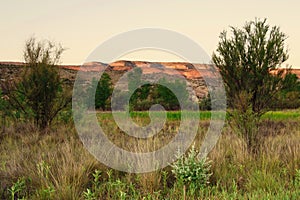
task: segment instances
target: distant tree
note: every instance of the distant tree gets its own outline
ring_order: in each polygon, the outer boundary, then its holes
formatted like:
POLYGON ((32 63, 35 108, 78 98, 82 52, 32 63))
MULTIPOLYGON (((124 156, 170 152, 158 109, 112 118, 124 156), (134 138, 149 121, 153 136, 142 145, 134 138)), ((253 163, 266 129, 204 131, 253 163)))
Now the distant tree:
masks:
POLYGON ((296 74, 290 73, 288 73, 285 77, 284 79, 283 86, 279 93, 275 95, 274 101, 271 102, 270 107, 270 108, 275 109, 292 109, 300 107, 300 83, 296 74))
POLYGON ((211 98, 209 93, 208 95, 201 99, 201 101, 199 103, 199 109, 202 110, 209 110, 213 109, 211 107, 211 98))
POLYGON ((130 99, 130 110, 136 110, 140 111, 145 110, 149 110, 150 108, 154 103, 152 96, 153 89, 155 86, 156 85, 148 84, 144 84, 135 90, 130 99))
POLYGON ((142 80, 141 81, 142 75, 142 69, 138 67, 135 67, 133 70, 128 73, 128 89, 129 91, 133 91, 141 84, 142 80))
POLYGON ((186 89, 186 83, 182 81, 178 80, 173 81, 165 78, 163 78, 159 80, 157 88, 155 93, 157 94, 157 101, 162 105, 168 110, 176 110, 180 109, 180 102, 185 102, 187 99, 189 94, 188 93, 186 89))
POLYGON ((163 106, 167 110, 176 110, 180 109, 180 101, 185 103, 189 95, 186 89, 186 82, 177 79, 175 81, 171 78, 159 78, 158 83, 152 84, 145 81, 141 80, 142 72, 141 68, 136 67, 133 71, 128 74, 128 89, 132 94, 130 98, 130 110, 147 110, 154 104, 159 104, 163 106))
POLYGON ((288 73, 285 77, 283 82, 283 86, 281 91, 285 93, 295 91, 299 91, 300 93, 300 83, 296 74, 290 73, 288 73))
MULTIPOLYGON (((110 76, 106 73, 103 73, 103 74, 100 79, 97 85, 95 96, 95 108, 102 108, 100 109, 105 110, 107 109, 108 99, 111 97, 112 93, 112 84, 110 76)), ((92 80, 95 81, 97 80, 92 80)))
POLYGON ((137 92, 139 93, 139 98, 142 100, 146 100, 149 96, 151 92, 152 87, 153 89, 153 84, 145 84, 139 88, 137 92))
POLYGON ((132 94, 130 98, 130 107, 132 107, 133 108, 136 104, 138 100, 140 92, 140 86, 142 82, 141 78, 142 76, 142 69, 137 67, 132 70, 132 71, 128 73, 128 89, 131 94, 132 94))
POLYGON ((14 88, 10 88, 8 96, 9 96, 10 104, 16 109, 22 113, 25 118, 33 117, 35 124, 41 129, 47 128, 58 114, 61 111, 68 106, 71 101, 71 94, 62 85, 57 65, 64 50, 60 45, 56 45, 52 42, 48 41, 43 41, 37 42, 35 38, 30 38, 26 43, 24 53, 24 57, 26 65, 24 72, 20 80, 16 83, 14 88))
POLYGON ((220 35, 220 41, 217 48, 217 53, 213 53, 212 59, 214 63, 218 68, 223 78, 227 94, 228 104, 234 111, 230 113, 236 115, 233 118, 240 132, 246 139, 249 148, 253 147, 257 137, 257 127, 259 119, 267 110, 268 106, 275 96, 284 86, 284 74, 280 67, 288 58, 288 54, 285 48, 286 35, 280 31, 278 26, 270 27, 265 20, 257 20, 246 23, 242 29, 231 27, 231 33, 230 37, 225 30, 220 35))

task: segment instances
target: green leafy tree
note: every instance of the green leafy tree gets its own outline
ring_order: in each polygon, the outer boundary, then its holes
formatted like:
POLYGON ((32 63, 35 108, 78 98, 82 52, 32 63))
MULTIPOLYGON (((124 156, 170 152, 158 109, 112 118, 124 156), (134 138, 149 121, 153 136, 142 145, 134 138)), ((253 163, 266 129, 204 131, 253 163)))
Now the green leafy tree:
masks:
POLYGON ((199 102, 199 106, 200 110, 211 110, 211 98, 209 93, 207 96, 206 96, 199 102))
POLYGON ((152 104, 153 106, 154 102, 154 101, 151 95, 155 86, 156 85, 149 84, 145 84, 135 90, 130 99, 130 109, 133 110, 138 110, 140 111, 145 110, 149 110, 152 104))
POLYGON ((136 67, 133 71, 128 74, 128 89, 132 94, 130 97, 130 110, 147 110, 154 104, 158 104, 162 105, 165 109, 170 110, 177 110, 181 108, 179 102, 181 101, 185 103, 189 96, 188 92, 186 88, 186 83, 180 80, 171 78, 160 78, 157 84, 151 84, 145 81, 141 80, 142 72, 141 68, 136 67))
POLYGON ((186 89, 186 82, 182 81, 176 79, 175 81, 169 80, 165 78, 161 78, 163 79, 160 79, 155 93, 157 94, 157 101, 167 109, 170 110, 176 110, 180 109, 180 105, 179 101, 184 102, 186 101, 188 97, 188 93, 186 89))
POLYGON ((290 73, 289 73, 285 76, 282 89, 280 91, 275 97, 274 101, 270 104, 270 108, 275 109, 292 109, 300 107, 300 83, 296 74, 290 73))
POLYGON ((46 129, 51 124, 53 120, 58 114, 61 111, 68 106, 71 101, 71 95, 66 88, 63 87, 57 65, 64 50, 60 45, 56 45, 52 42, 48 41, 43 41, 37 42, 35 38, 31 38, 25 43, 24 57, 26 65, 25 69, 20 81, 15 84, 15 88, 11 88, 9 91, 9 97, 11 105, 17 110, 21 112, 25 118, 33 118, 36 125, 41 129, 46 129))
POLYGON ((134 107, 137 103, 139 97, 140 91, 140 87, 137 87, 141 84, 142 70, 141 68, 136 67, 129 73, 128 74, 128 89, 130 93, 132 93, 131 97, 130 98, 130 107, 134 109, 134 107))
POLYGON ((285 76, 282 89, 282 92, 286 92, 284 93, 295 91, 300 91, 300 81, 299 83, 297 75, 292 73, 289 73, 285 76))
POLYGON ((234 111, 237 118, 233 118, 238 126, 238 130, 246 139, 249 147, 253 146, 258 132, 257 127, 260 117, 267 111, 268 106, 275 96, 284 86, 284 70, 279 68, 288 58, 288 54, 285 48, 286 35, 280 31, 280 28, 276 26, 270 27, 267 23, 267 19, 262 20, 257 20, 246 23, 242 29, 231 27, 231 36, 224 30, 220 35, 220 41, 217 48, 217 53, 213 53, 212 60, 219 70, 224 80, 229 105, 234 111), (249 123, 255 124, 253 128, 249 128, 249 123))
MULTIPOLYGON (((101 108, 102 110, 106 110, 107 108, 108 101, 112 94, 112 84, 110 76, 107 73, 103 73, 103 74, 97 85, 95 96, 95 108, 101 108)), ((95 81, 97 80, 92 80, 95 81)))
POLYGON ((142 69, 138 67, 136 67, 129 73, 128 74, 128 91, 133 94, 130 96, 129 107, 130 110, 148 110, 151 106, 153 103, 153 101, 149 99, 150 95, 151 94, 153 85, 145 82, 146 81, 141 80, 142 74, 142 69))

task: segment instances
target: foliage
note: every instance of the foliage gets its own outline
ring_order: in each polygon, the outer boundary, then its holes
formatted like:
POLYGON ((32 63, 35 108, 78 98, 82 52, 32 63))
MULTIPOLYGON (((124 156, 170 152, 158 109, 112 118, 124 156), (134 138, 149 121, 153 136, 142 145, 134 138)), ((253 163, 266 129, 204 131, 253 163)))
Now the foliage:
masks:
POLYGON ((128 92, 119 90, 117 89, 115 89, 114 92, 114 98, 119 100, 117 101, 112 101, 111 103, 111 107, 115 109, 116 110, 122 110, 124 109, 123 105, 127 105, 128 103, 126 101, 128 94, 128 92))
POLYGON ((139 110, 148 109, 151 107, 152 103, 153 102, 148 101, 147 99, 149 95, 151 86, 151 84, 144 82, 141 80, 142 76, 142 69, 140 68, 135 68, 130 72, 128 74, 128 88, 130 95, 131 93, 129 104, 130 110, 139 110))
MULTIPOLYGON (((139 87, 142 83, 141 76, 142 78, 142 69, 140 68, 135 68, 130 72, 128 74, 128 89, 132 94, 138 87, 139 89, 139 87)), ((133 96, 132 98, 134 98, 133 96)))
POLYGON ((108 101, 111 96, 112 92, 112 86, 111 79, 107 73, 103 73, 99 81, 99 83, 97 80, 93 79, 93 81, 92 85, 96 85, 97 86, 95 96, 95 108, 97 109, 101 108, 103 110, 107 110, 107 105, 109 105, 109 103, 108 101))
POLYGON ((26 64, 24 73, 22 76, 20 81, 14 84, 14 87, 10 87, 9 94, 10 103, 17 111, 22 113, 24 118, 33 118, 35 123, 40 129, 44 129, 48 127, 61 110, 62 110, 71 102, 71 96, 63 86, 60 77, 58 69, 56 66, 58 64, 60 57, 64 50, 60 45, 56 46, 53 42, 48 41, 42 42, 44 41, 37 42, 35 38, 30 38, 26 43, 24 53, 24 57, 26 64))
POLYGON ((168 110, 176 110, 180 109, 180 102, 186 103, 185 102, 188 97, 188 93, 186 89, 186 83, 183 81, 178 80, 172 81, 165 78, 163 78, 159 80, 157 88, 157 101, 162 105, 168 110))
POLYGON ((292 73, 288 73, 288 75, 287 73, 284 79, 282 90, 282 92, 289 92, 296 91, 300 91, 300 81, 299 83, 297 75, 292 73))
POLYGON ((242 91, 238 97, 234 100, 235 104, 235 109, 230 113, 229 118, 231 127, 236 133, 244 138, 247 144, 247 146, 251 152, 255 152, 256 148, 256 145, 258 145, 258 136, 259 122, 259 118, 255 112, 254 112, 249 104, 249 100, 251 97, 249 94, 244 91, 242 91))
POLYGON ((202 110, 209 110, 213 109, 211 107, 211 99, 209 94, 201 100, 199 104, 199 109, 202 110))
POLYGON ((165 77, 159 79, 157 84, 151 84, 145 81, 141 81, 142 71, 140 68, 136 68, 128 74, 128 89, 132 94, 130 98, 130 110, 135 110, 139 111, 143 110, 147 110, 154 104, 159 104, 163 106, 167 110, 176 110, 180 109, 180 101, 184 103, 186 102, 189 95, 186 89, 186 83, 183 81, 177 79, 173 80, 165 77))
MULTIPOLYGON (((248 21, 242 29, 231 27, 232 36, 228 36, 225 30, 220 35, 220 41, 217 48, 217 54, 213 53, 213 61, 219 69, 224 81, 229 105, 233 110, 237 110, 241 108, 238 112, 244 116, 248 113, 257 119, 253 120, 258 122, 260 118, 267 110, 274 97, 284 86, 284 72, 290 73, 289 70, 280 69, 281 64, 288 59, 288 54, 285 48, 286 35, 280 31, 278 26, 270 27, 265 20, 248 21), (239 103, 242 97, 245 102, 239 103)), ((246 124, 240 130, 245 137, 250 140, 247 130, 247 127, 257 127, 250 124, 246 124)), ((253 144, 253 141, 249 141, 248 144, 253 144)))
POLYGON ((295 186, 300 187, 300 169, 296 169, 295 177, 294 184, 295 182, 295 186))
POLYGON ((194 146, 193 145, 187 156, 180 156, 176 162, 175 162, 171 165, 172 169, 172 172, 175 176, 178 182, 183 184, 193 191, 197 191, 204 188, 209 182, 209 179, 212 174, 210 172, 210 167, 211 167, 209 162, 207 162, 206 158, 199 159, 197 156, 198 152, 196 151, 194 146))
POLYGON ((10 192, 11 200, 20 199, 22 199, 18 197, 25 196, 24 191, 26 187, 26 183, 24 178, 20 178, 7 190, 10 192))
POLYGON ((272 109, 292 109, 300 107, 300 83, 296 74, 290 73, 288 73, 285 77, 284 79, 283 86, 279 93, 275 95, 275 97, 273 101, 271 102, 270 107, 272 109))
POLYGON ((130 98, 130 110, 140 111, 145 110, 149 110, 149 109, 155 102, 152 94, 155 89, 155 85, 149 84, 145 84, 136 89, 130 98))
POLYGON ((272 98, 284 85, 283 70, 278 69, 285 60, 286 62, 288 55, 285 49, 285 43, 286 37, 277 26, 271 27, 266 23, 266 20, 257 20, 246 23, 242 29, 234 28, 232 26, 232 37, 229 38, 226 31, 223 31, 220 36, 220 41, 217 49, 218 55, 214 53, 213 56, 213 61, 219 69, 225 84, 230 106, 235 108, 233 99, 235 99, 241 92, 245 92, 252 96, 249 100, 249 102, 253 111, 259 116, 263 114, 272 98))

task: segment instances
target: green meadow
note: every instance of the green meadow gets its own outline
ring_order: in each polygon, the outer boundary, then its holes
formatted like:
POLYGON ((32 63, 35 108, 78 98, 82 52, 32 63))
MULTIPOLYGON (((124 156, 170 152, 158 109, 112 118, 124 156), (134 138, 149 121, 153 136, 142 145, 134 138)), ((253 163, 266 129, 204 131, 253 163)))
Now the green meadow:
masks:
MULTIPOLYGON (((300 117, 300 110, 298 109, 292 109, 290 110, 270 111, 265 113, 262 117, 262 119, 267 120, 265 119, 272 120, 280 120, 299 119, 300 117)), ((134 112, 130 112, 130 116, 134 118, 145 118, 145 119, 149 118, 149 112, 147 111, 132 111, 134 112)), ((166 111, 166 114, 168 120, 180 120, 181 118, 181 112, 179 111, 166 111)), ((211 111, 200 111, 196 114, 199 114, 199 119, 202 120, 209 120, 211 117, 211 111)), ((96 115, 101 119, 105 118, 109 118, 112 119, 113 117, 111 113, 112 112, 100 112, 96 115)), ((188 115, 190 115, 195 116, 195 113, 188 113, 188 115)), ((164 112, 160 112, 162 116, 165 115, 165 113, 164 112)), ((217 112, 219 111, 214 111, 217 112)))

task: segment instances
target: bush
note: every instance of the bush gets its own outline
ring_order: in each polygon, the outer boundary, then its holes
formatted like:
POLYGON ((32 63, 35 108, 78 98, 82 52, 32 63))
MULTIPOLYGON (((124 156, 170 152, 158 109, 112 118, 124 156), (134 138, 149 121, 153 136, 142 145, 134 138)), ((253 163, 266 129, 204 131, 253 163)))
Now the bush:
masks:
POLYGON ((71 95, 68 88, 66 90, 63 86, 60 77, 57 65, 61 55, 64 50, 61 46, 57 46, 53 43, 49 41, 41 42, 37 42, 34 37, 27 41, 25 46, 24 57, 26 64, 21 80, 12 84, 8 91, 8 98, 9 96, 11 106, 18 112, 20 112, 25 119, 33 119, 36 126, 41 129, 45 129, 52 123, 54 118, 58 115, 58 113, 68 106, 71 101, 71 95))
POLYGON ((211 166, 209 161, 208 163, 206 158, 199 159, 197 155, 198 155, 198 151, 196 151, 194 146, 193 145, 187 156, 180 156, 176 162, 175 162, 171 165, 172 169, 172 172, 175 176, 179 185, 184 185, 184 191, 186 187, 192 194, 192 195, 197 191, 204 188, 209 182, 209 179, 212 174, 211 175, 210 170, 211 166))
MULTIPOLYGON (((295 83, 294 76, 290 76, 290 69, 285 70, 279 67, 288 59, 288 53, 285 47, 285 42, 287 38, 285 34, 281 32, 279 27, 267 25, 267 19, 247 22, 243 28, 237 28, 231 27, 231 32, 230 36, 225 30, 220 35, 220 41, 217 48, 216 53, 213 53, 212 60, 219 70, 224 82, 229 106, 235 111, 242 116, 244 123, 239 123, 237 128, 247 141, 248 146, 254 144, 252 140, 252 133, 256 132, 257 124, 262 116, 268 109, 273 100, 275 95, 285 88, 290 83, 295 83), (254 122, 254 125, 247 123, 247 118, 251 119, 251 123, 254 122), (240 99, 246 101, 239 103, 240 99), (241 108, 241 104, 246 105, 241 108), (243 95, 247 97, 242 99, 243 95), (257 119, 252 120, 253 117, 257 119)), ((241 118, 238 114, 234 116, 241 118)), ((241 119, 235 119, 237 122, 241 119)), ((253 147, 249 146, 249 149, 253 147)))
POLYGON ((205 97, 200 101, 199 105, 199 109, 205 111, 213 109, 211 107, 211 100, 210 95, 209 95, 205 97))

